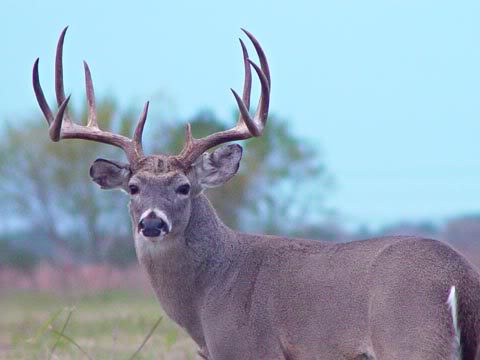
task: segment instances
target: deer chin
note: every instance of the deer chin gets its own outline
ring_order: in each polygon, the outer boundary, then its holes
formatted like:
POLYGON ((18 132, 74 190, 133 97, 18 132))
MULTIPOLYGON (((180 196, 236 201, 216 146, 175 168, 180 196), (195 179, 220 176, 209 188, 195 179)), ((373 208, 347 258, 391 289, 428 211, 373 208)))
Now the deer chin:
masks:
POLYGON ((164 240, 165 236, 166 235, 162 233, 158 236, 152 237, 151 236, 147 237, 141 234, 140 235, 143 239, 143 241, 149 242, 154 244, 163 240, 164 240))
POLYGON ((169 241, 167 241, 167 235, 162 232, 159 236, 153 237, 147 237, 139 233, 135 233, 135 246, 137 254, 141 257, 145 255, 153 256, 164 250, 168 245, 169 241))

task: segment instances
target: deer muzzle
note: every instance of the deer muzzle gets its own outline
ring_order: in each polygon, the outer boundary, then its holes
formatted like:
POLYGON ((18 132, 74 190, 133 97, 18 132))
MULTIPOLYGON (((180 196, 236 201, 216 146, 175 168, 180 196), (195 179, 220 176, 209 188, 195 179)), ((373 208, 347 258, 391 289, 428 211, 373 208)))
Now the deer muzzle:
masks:
POLYGON ((152 210, 147 210, 142 216, 138 224, 138 231, 144 236, 148 238, 153 238, 168 234, 171 230, 171 226, 168 219, 164 213, 156 209, 152 210))

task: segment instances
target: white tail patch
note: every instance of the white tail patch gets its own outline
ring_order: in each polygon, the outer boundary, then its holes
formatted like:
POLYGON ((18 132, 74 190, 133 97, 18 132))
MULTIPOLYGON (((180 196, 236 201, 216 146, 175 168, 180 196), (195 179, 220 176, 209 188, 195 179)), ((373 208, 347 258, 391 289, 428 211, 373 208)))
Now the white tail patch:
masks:
POLYGON ((460 339, 461 341, 460 333, 460 329, 458 323, 458 309, 457 294, 456 287, 452 286, 448 295, 447 304, 450 310, 452 318, 454 331, 453 347, 454 351, 452 356, 452 360, 461 360, 461 346, 460 339))

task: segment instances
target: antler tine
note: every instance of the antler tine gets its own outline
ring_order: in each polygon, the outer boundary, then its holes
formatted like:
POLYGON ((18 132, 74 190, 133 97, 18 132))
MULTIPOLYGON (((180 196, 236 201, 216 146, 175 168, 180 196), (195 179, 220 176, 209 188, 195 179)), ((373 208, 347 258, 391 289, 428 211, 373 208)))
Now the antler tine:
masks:
POLYGON ((46 100, 42 89, 39 80, 39 73, 38 69, 39 59, 38 57, 35 61, 32 74, 32 78, 33 86, 37 101, 49 125, 53 122, 54 118, 53 114, 46 100))
POLYGON ((50 125, 49 131, 49 135, 52 141, 57 142, 62 138, 62 124, 64 116, 68 103, 70 100, 70 96, 68 96, 62 103, 60 106, 58 111, 53 121, 50 125))
MULTIPOLYGON (((65 36, 68 29, 67 25, 62 31, 57 44, 55 60, 55 91, 57 103, 58 107, 65 101, 65 97, 63 77, 63 48, 65 36)), ((66 121, 71 123, 71 120, 66 112, 66 121)))
POLYGON ((254 67, 260 79, 262 87, 262 91, 257 108, 257 111, 252 122, 254 123, 258 130, 259 135, 253 135, 256 136, 260 136, 265 126, 268 116, 269 103, 269 99, 271 83, 270 72, 266 56, 261 46, 258 41, 251 33, 244 29, 242 30, 249 38, 254 46, 258 56, 260 63, 261 68, 258 68, 258 66, 249 60, 250 64, 254 67))
POLYGON ((227 142, 247 139, 253 136, 257 137, 262 135, 268 115, 270 88, 270 73, 267 60, 262 48, 254 36, 247 31, 242 29, 252 42, 258 55, 260 62, 260 67, 251 61, 248 57, 248 53, 244 44, 240 39, 242 49, 245 72, 243 93, 241 98, 235 90, 231 89, 237 103, 240 114, 237 124, 234 128, 209 135, 205 138, 197 139, 193 138, 190 123, 186 127, 186 143, 180 154, 176 158, 187 167, 191 165, 201 154, 210 148, 227 142), (249 113, 251 87, 251 71, 250 66, 253 67, 259 78, 261 85, 261 93, 257 110, 253 120, 249 113))
MULTIPOLYGON (((241 39, 239 39, 242 49, 243 58, 244 66, 244 71, 245 75, 244 76, 243 101, 245 105, 245 106, 248 110, 250 107, 250 100, 252 81, 251 70, 249 60, 249 55, 246 47, 244 43, 241 39)), ((239 116, 239 123, 241 120, 241 116, 239 116)))
POLYGON ((250 64, 253 66, 256 71, 261 83, 261 95, 259 101, 257 110, 255 115, 253 121, 258 127, 261 135, 263 131, 268 115, 269 104, 270 88, 270 83, 268 78, 264 72, 256 64, 249 60, 250 64))
POLYGON ((70 100, 70 96, 65 98, 63 79, 63 69, 62 60, 63 46, 65 34, 68 26, 61 33, 57 46, 55 66, 55 89, 56 99, 59 106, 58 112, 54 116, 46 100, 40 84, 38 67, 39 59, 34 62, 32 79, 34 91, 38 102, 43 113, 49 125, 49 134, 52 141, 56 142, 62 139, 83 139, 112 145, 121 148, 125 153, 130 163, 134 163, 143 157, 142 143, 142 134, 147 115, 148 107, 147 103, 137 125, 133 140, 122 135, 102 130, 98 127, 94 91, 93 84, 90 70, 87 63, 84 62, 86 93, 88 108, 88 120, 86 126, 80 125, 71 121, 67 115, 67 107, 70 100))
POLYGON ((89 67, 86 61, 84 61, 85 82, 86 88, 86 95, 88 107, 88 116, 87 127, 94 127, 98 128, 97 118, 96 113, 96 105, 93 84, 89 67))
MULTIPOLYGON (((261 46, 256 38, 248 31, 242 28, 241 30, 248 36, 254 46, 260 62, 260 68, 250 60, 247 61, 253 66, 256 71, 261 83, 262 89, 256 113, 252 120, 248 113, 243 113, 244 121, 253 123, 256 131, 251 134, 255 136, 260 136, 263 132, 268 116, 269 101, 270 89, 271 85, 270 72, 266 56, 261 46)), ((236 99, 238 104, 238 98, 236 99)))
POLYGON ((135 151, 139 157, 143 156, 142 140, 142 136, 144 128, 145 123, 147 118, 149 106, 149 102, 147 101, 144 106, 143 112, 142 113, 139 119, 134 133, 134 137, 133 141, 134 143, 135 151))
POLYGON ((235 91, 236 90, 231 89, 234 95, 238 105, 242 122, 246 125, 248 129, 253 136, 257 137, 262 135, 267 118, 268 114, 269 100, 269 88, 268 79, 261 69, 254 63, 250 60, 247 61, 253 66, 260 80, 261 84, 261 95, 257 111, 253 119, 252 119, 244 102, 235 91))
POLYGON ((64 40, 68 26, 62 30, 59 39, 57 43, 55 61, 55 91, 58 107, 62 104, 65 99, 64 87, 63 82, 63 48, 64 40))
POLYGON ((241 30, 247 35, 253 44, 259 58, 262 70, 267 78, 268 80, 269 85, 271 85, 270 72, 268 64, 265 53, 264 52, 257 39, 248 31, 242 28, 241 30))

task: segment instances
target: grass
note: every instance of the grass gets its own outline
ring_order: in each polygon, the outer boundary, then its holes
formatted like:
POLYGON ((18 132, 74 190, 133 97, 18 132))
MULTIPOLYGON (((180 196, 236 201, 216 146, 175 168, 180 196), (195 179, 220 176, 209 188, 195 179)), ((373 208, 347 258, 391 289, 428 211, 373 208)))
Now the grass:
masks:
POLYGON ((135 360, 148 359, 173 360, 196 359, 196 347, 193 342, 181 329, 165 316, 153 295, 113 291, 109 291, 100 294, 71 297, 61 297, 51 294, 41 294, 33 292, 20 292, 0 295, 0 360, 15 359, 89 359, 82 352, 81 348, 93 359, 128 360, 135 354, 135 360), (154 325, 161 316, 162 320, 154 330, 154 325), (139 353, 135 353, 146 339, 147 340, 139 353), (68 339, 73 340, 81 349, 80 349, 68 339), (152 329, 151 337, 147 338, 152 329))

